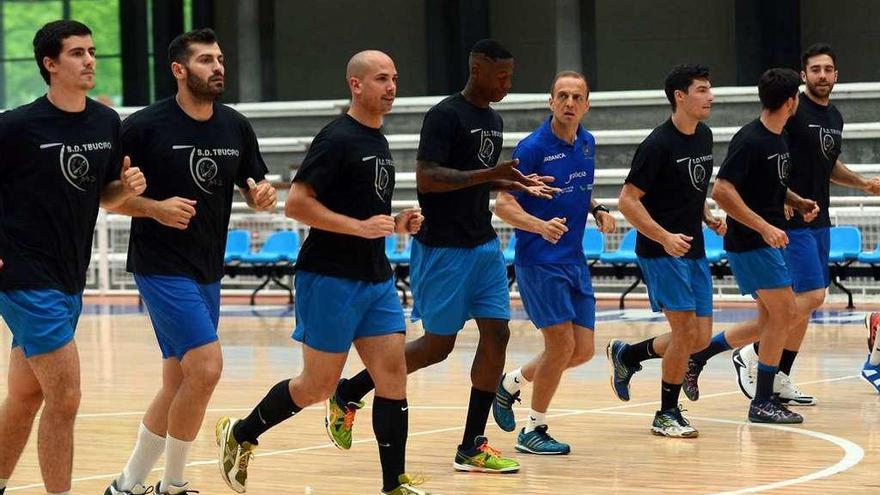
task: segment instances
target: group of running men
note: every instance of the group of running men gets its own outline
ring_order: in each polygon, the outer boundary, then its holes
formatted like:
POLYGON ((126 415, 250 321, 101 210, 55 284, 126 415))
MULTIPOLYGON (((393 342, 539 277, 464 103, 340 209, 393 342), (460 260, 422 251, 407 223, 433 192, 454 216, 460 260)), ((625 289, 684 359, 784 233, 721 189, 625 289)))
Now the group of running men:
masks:
MULTIPOLYGON (((590 360, 594 353, 595 299, 582 245, 589 210, 602 233, 616 230, 614 216, 593 198, 595 139, 580 124, 590 105, 587 77, 571 70, 557 74, 550 87, 550 117, 516 147, 511 161, 500 161, 504 123, 490 103, 501 101, 511 88, 515 59, 495 40, 481 40, 471 48, 467 86, 428 110, 422 129, 417 161, 418 207, 392 215, 395 165, 381 126, 396 97, 397 71, 390 56, 372 49, 354 54, 346 68, 351 107, 316 135, 287 195, 285 215, 311 227, 297 260, 295 340, 302 343, 303 369, 297 377, 275 384, 245 419, 221 418, 215 427, 222 478, 233 491, 246 492, 248 464, 263 433, 314 403, 326 403, 326 431, 337 448, 350 449, 356 413, 373 390, 372 420, 382 471, 382 494, 425 494, 405 472, 408 413, 406 374, 445 360, 467 320, 475 319, 479 335, 463 437, 452 462, 455 470, 496 473, 518 471, 521 465, 489 446, 485 433, 489 412, 505 432, 517 429, 513 409, 524 384, 534 382, 528 421, 518 432, 516 451, 538 454, 568 454, 571 446, 550 437, 545 415, 564 371, 590 360), (510 305, 506 271, 488 200, 497 190, 496 214, 516 229, 515 270, 524 308, 546 341, 543 351, 521 367, 504 374, 510 305), (413 235, 410 276, 414 319, 422 319, 425 335, 406 343, 404 316, 385 253, 385 238, 396 233, 413 235), (340 376, 353 344, 366 368, 349 379, 340 376)), ((7 151, 0 166, 10 172, 0 186, 0 312, 13 334, 7 397, 0 410, 0 495, 19 459, 40 406, 39 459, 46 489, 49 494, 70 494, 74 422, 80 401, 79 364, 74 338, 99 206, 132 217, 127 266, 144 300, 163 356, 162 385, 144 415, 130 459, 104 495, 193 494, 183 471, 223 365, 217 331, 224 250, 235 185, 253 210, 273 211, 277 200, 251 126, 242 115, 216 101, 224 89, 224 56, 210 28, 180 34, 168 47, 170 67, 178 93, 138 111, 121 123, 116 113, 86 97, 95 84, 95 47, 88 27, 73 20, 43 25, 34 38, 35 59, 48 88, 47 95, 0 116, 0 142, 7 151), (155 487, 146 479, 164 452, 165 472, 155 487)), ((788 377, 812 311, 823 303, 827 282, 829 182, 880 194, 880 179, 865 180, 840 162, 842 118, 828 99, 838 75, 832 48, 819 44, 805 51, 801 76, 789 69, 769 69, 758 81, 762 114, 734 135, 712 193, 728 220, 716 216, 705 201, 713 168, 712 132, 704 123, 713 104, 709 70, 699 65, 677 65, 664 81, 673 115, 640 144, 619 200, 620 213, 638 230, 636 249, 653 310, 665 312, 671 332, 633 345, 613 339, 607 349, 615 395, 629 401, 629 381, 647 359, 663 357, 661 404, 651 427, 655 435, 697 437, 678 405, 680 391, 697 401, 699 374, 709 358, 732 347, 742 389, 752 400, 748 417, 756 422, 797 423, 804 419, 785 404, 815 404, 788 377), (740 292, 755 296, 759 317, 712 336, 712 284, 703 244, 703 223, 723 237, 740 292)), ((868 380, 880 371, 880 349, 873 349, 862 373, 868 380)))

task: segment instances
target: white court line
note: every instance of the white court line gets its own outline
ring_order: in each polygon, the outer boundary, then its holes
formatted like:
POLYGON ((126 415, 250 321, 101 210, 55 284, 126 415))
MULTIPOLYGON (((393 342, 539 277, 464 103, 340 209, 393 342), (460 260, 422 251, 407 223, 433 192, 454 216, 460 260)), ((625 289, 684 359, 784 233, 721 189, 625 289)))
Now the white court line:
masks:
MULTIPOLYGON (((820 479, 849 469, 859 463, 865 455, 862 448, 848 440, 824 433, 804 429, 776 425, 756 424, 745 422, 711 418, 695 418, 706 421, 769 428, 806 435, 833 443, 845 451, 845 457, 832 466, 800 477, 738 490, 718 493, 712 495, 734 495, 764 491, 820 479)), ((637 416, 653 416, 653 414, 616 412, 617 410, 659 404, 658 400, 591 409, 550 409, 560 413, 547 415, 547 419, 586 414, 613 414, 637 416)), ((312 446, 264 452, 254 457, 267 457, 336 447, 329 443, 312 446)), ((464 426, 457 426, 409 433, 409 437, 423 436, 452 431, 463 430, 464 426)), ((71 479, 73 483, 102 479, 112 480, 120 474, 116 472, 109 474, 101 474, 71 479)), ((138 415, 142 412, 90 413, 78 416, 84 418, 138 415)), ((804 385, 841 381, 860 377, 858 374, 798 383, 804 385)), ((441 410, 466 409, 466 406, 411 406, 410 409, 441 410)), ((7 492, 43 487, 43 483, 38 483, 7 488, 7 492)), ((187 467, 214 465, 219 461, 215 460, 194 461, 187 463, 187 467)), ((740 394, 740 390, 703 395, 701 399, 740 394)), ((243 408, 217 408, 205 412, 234 412, 252 410, 243 408)), ((376 439, 371 437, 353 441, 353 445, 372 442, 376 439)), ((164 468, 153 468, 151 472, 159 472, 164 468)))

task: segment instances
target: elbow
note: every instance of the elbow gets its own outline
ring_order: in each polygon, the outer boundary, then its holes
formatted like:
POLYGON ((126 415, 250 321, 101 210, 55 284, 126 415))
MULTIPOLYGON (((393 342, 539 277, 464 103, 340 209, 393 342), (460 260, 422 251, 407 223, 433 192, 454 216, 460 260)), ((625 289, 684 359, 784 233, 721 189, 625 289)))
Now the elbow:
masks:
POLYGON ((288 196, 288 197, 285 203, 284 210, 285 217, 295 220, 299 220, 298 215, 301 209, 300 201, 292 194, 288 196))

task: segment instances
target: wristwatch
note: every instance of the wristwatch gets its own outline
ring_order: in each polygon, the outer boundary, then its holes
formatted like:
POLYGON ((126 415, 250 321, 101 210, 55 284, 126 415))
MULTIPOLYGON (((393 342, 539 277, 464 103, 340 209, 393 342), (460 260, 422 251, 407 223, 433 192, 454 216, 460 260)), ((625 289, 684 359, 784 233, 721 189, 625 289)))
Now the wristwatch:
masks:
POLYGON ((602 204, 598 204, 593 208, 591 209, 591 213, 595 216, 596 216, 597 212, 602 211, 610 214, 610 212, 609 208, 602 204))

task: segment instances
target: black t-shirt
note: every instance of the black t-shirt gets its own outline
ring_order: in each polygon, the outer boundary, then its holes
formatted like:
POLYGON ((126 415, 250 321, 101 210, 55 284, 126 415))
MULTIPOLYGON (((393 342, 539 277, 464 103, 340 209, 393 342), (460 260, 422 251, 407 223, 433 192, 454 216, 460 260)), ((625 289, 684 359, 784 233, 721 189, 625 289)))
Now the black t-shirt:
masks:
MULTIPOLYGON (((395 182, 395 168, 387 141, 380 130, 363 125, 347 114, 326 125, 312 141, 307 154, 294 179, 312 186, 320 203, 335 213, 362 220, 381 214, 390 215, 392 198, 395 182)), ((370 239, 327 231, 312 227, 303 245, 297 261, 297 269, 330 276, 378 283, 388 280, 393 274, 385 252, 385 238, 370 239)))
MULTIPOLYGON (((737 132, 730 142, 727 155, 716 177, 732 183, 747 206, 770 224, 781 229, 787 228, 784 213, 784 204, 791 164, 784 131, 780 136, 769 131, 759 119, 755 119, 737 132)), ((727 251, 740 252, 769 247, 759 233, 728 216, 728 231, 724 238, 724 246, 727 251)))
POLYGON ((843 119, 839 111, 832 105, 824 106, 814 102, 802 92, 799 97, 799 106, 795 115, 787 121, 786 129, 792 164, 789 186, 793 191, 802 197, 814 200, 819 204, 820 212, 816 219, 808 223, 804 221, 801 215, 795 214, 788 224, 788 228, 801 228, 808 227, 817 228, 830 227, 829 207, 830 203, 830 179, 832 170, 841 152, 842 142, 843 119))
POLYGON ((4 150, 0 163, 0 252, 4 265, 0 272, 0 290, 31 289, 55 289, 70 294, 81 293, 84 288, 101 193, 105 185, 119 178, 121 163, 119 148, 120 121, 115 111, 88 98, 84 112, 69 113, 58 109, 43 96, 28 104, 3 114, 0 118, 0 149, 4 150))
MULTIPOLYGON (((652 219, 669 232, 683 234, 693 237, 690 250, 685 254, 686 258, 698 259, 705 256, 702 228, 704 206, 708 187, 713 168, 712 131, 704 123, 699 123, 693 135, 686 135, 680 132, 670 119, 655 129, 637 148, 626 180, 646 193, 641 200, 652 219)), ((658 257, 669 256, 661 245, 638 232, 636 246, 636 253, 642 257, 658 257)))
POLYGON ((245 187, 248 177, 258 182, 264 179, 267 169, 260 154, 255 134, 245 117, 225 105, 215 103, 212 117, 206 121, 197 121, 188 116, 171 96, 133 114, 123 122, 121 138, 123 153, 130 156, 133 166, 140 167, 147 181, 147 188, 143 196, 159 201, 176 196, 196 201, 196 213, 185 230, 167 227, 150 218, 132 218, 127 270, 137 274, 179 275, 191 278, 202 284, 218 282, 223 276, 223 261, 234 186, 245 187))
MULTIPOLYGON (((464 171, 477 170, 494 167, 499 159, 503 143, 503 122, 501 116, 491 108, 480 108, 468 102, 462 94, 458 93, 445 99, 430 109, 426 115, 422 126, 417 160, 436 162, 441 166, 464 171)), ((419 193, 418 198, 425 220, 416 238, 428 246, 473 248, 495 238, 496 234, 491 224, 492 214, 489 208, 490 184, 482 184, 471 187, 442 193, 419 193)))

